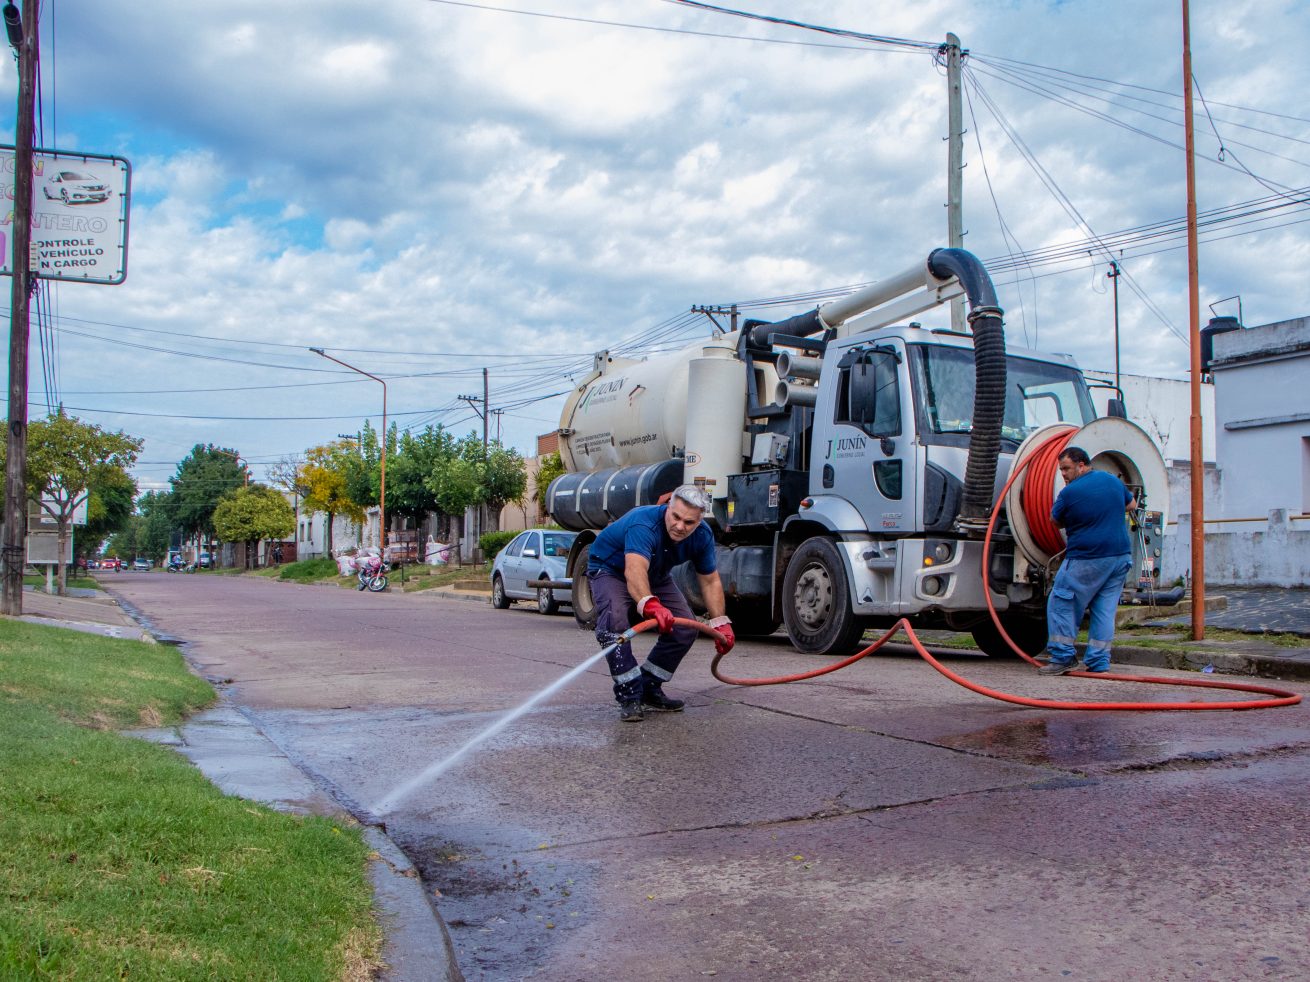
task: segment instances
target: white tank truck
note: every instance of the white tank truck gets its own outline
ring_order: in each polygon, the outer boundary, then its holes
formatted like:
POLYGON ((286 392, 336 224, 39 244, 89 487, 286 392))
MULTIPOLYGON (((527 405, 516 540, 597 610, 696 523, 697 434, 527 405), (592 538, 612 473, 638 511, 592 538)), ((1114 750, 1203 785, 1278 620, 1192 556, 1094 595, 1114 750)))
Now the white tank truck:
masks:
MULTIPOLYGON (((594 608, 584 571, 595 531, 685 482, 711 493, 719 568, 738 635, 769 635, 782 623, 794 647, 805 653, 846 653, 866 630, 907 616, 916 626, 969 631, 988 654, 1010 654, 986 609, 986 588, 1007 632, 1030 654, 1046 642, 1044 604, 1060 547, 1043 548, 1023 507, 1024 483, 1049 482, 1048 495, 1063 487, 1057 472, 1028 468, 999 505, 986 585, 982 573, 983 537, 994 506, 1015 461, 1058 431, 1075 431, 1071 443, 1087 450, 1095 467, 1118 474, 1139 496, 1132 586, 1156 587, 1168 495, 1164 462, 1148 435, 1120 415, 1096 419, 1086 380, 1069 355, 1007 352, 994 288, 981 262, 964 250, 940 249, 909 270, 804 314, 774 323, 752 321, 671 354, 636 361, 598 352, 592 373, 571 393, 561 417, 560 450, 566 471, 547 488, 546 509, 559 525, 579 532, 568 562, 575 618, 586 627, 594 623, 594 608), (908 318, 966 295, 971 334, 926 329, 908 318)), ((678 582, 695 607, 700 600, 695 577, 680 569, 678 582)))

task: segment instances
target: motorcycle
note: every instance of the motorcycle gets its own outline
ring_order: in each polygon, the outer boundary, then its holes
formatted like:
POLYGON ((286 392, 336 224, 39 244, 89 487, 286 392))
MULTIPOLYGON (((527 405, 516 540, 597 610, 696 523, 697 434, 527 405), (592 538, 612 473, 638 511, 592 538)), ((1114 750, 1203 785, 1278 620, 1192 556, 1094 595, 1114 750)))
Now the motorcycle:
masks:
POLYGON ((185 563, 180 561, 169 563, 166 568, 167 572, 172 573, 196 573, 197 566, 195 562, 185 563))
POLYGON ((357 576, 359 583, 357 589, 363 591, 380 592, 386 589, 388 585, 388 575, 391 565, 380 556, 374 555, 363 555, 356 558, 357 576))

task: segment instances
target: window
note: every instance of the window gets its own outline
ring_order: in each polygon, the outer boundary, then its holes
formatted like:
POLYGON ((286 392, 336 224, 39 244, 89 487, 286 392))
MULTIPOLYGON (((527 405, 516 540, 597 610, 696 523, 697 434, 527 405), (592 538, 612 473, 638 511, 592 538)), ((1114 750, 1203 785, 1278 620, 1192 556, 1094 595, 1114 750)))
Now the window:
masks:
POLYGON ((529 537, 529 533, 523 533, 515 538, 506 549, 506 555, 513 557, 520 556, 525 545, 529 537))
MULTIPOLYGON (((1006 397, 1001 437, 1017 443, 1040 426, 1055 422, 1066 422, 1081 426, 1095 418, 1089 395, 1077 369, 1072 366, 1043 362, 1023 357, 1008 357, 1007 363, 1006 397)), ((968 348, 914 344, 911 353, 918 403, 924 415, 927 434, 967 434, 971 433, 975 382, 973 351, 968 348)))
POLYGON ((901 432, 899 380, 898 375, 899 356, 891 348, 880 347, 872 349, 854 348, 840 360, 837 401, 834 421, 859 427, 873 437, 897 436, 901 432))

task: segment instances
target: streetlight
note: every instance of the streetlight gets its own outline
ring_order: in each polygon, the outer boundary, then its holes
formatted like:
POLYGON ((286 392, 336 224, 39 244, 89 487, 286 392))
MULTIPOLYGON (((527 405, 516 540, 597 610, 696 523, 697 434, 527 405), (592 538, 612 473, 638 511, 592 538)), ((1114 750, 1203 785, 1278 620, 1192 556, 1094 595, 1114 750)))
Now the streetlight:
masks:
POLYGON ((386 554, 387 532, 385 516, 385 495, 387 436, 387 405, 386 384, 384 380, 326 353, 322 348, 311 347, 307 349, 316 354, 377 382, 382 386, 382 421, 380 475, 380 500, 379 509, 381 548, 384 559, 386 554))

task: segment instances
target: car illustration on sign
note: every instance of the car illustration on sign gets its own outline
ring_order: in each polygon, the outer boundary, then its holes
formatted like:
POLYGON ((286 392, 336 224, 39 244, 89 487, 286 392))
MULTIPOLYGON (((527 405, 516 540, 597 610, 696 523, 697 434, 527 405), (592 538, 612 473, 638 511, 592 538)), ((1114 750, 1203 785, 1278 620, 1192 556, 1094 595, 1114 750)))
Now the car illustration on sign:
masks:
POLYGON ((93 175, 77 171, 59 171, 47 181, 43 188, 43 193, 48 200, 60 200, 66 204, 93 204, 106 201, 110 195, 110 189, 108 185, 93 175))

